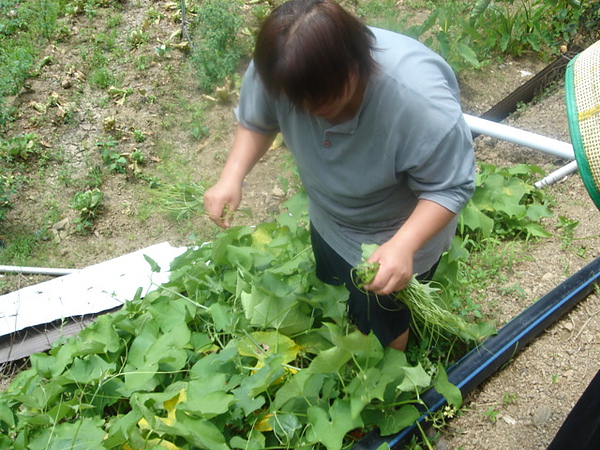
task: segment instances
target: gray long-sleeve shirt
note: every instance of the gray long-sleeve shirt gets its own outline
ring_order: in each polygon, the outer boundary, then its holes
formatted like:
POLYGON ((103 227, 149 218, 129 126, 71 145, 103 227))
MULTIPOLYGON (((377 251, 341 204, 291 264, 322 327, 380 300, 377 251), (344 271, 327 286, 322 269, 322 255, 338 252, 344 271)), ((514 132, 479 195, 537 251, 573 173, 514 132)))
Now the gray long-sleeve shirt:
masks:
MULTIPOLYGON (((419 199, 429 199, 458 214, 474 191, 474 155, 470 131, 463 118, 460 106, 458 84, 452 71, 443 59, 415 40, 389 31, 373 28, 377 49, 373 54, 381 69, 368 82, 361 106, 354 118, 342 124, 332 125, 325 120, 292 108, 284 96, 275 98, 267 94, 251 62, 244 78, 237 113, 239 123, 251 130, 263 133, 280 131, 297 164, 300 176, 309 198, 309 215, 318 232, 343 258, 353 265, 360 263, 362 243, 383 243, 393 236, 415 208, 419 199)), ((414 264, 416 274, 428 270, 447 249, 455 232, 455 219, 416 253, 414 264)))

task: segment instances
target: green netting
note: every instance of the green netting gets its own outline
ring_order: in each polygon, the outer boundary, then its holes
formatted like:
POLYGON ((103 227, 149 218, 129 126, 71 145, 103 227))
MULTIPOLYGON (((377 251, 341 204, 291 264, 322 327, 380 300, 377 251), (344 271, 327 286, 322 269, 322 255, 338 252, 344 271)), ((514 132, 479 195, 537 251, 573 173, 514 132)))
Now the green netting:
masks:
POLYGON ((567 67, 566 76, 566 100, 568 120, 571 139, 580 174, 586 188, 596 206, 600 210, 600 40, 572 60, 567 67))

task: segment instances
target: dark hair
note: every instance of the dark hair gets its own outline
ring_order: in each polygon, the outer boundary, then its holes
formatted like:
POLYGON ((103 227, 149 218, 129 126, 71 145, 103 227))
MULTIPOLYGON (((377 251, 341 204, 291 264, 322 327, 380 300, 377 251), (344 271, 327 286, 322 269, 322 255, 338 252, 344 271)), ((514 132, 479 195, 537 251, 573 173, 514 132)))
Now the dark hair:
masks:
POLYGON ((352 74, 357 71, 361 80, 366 80, 377 70, 377 64, 371 55, 376 45, 372 31, 357 18, 345 10, 333 0, 291 0, 276 8, 266 19, 259 31, 255 47, 254 60, 257 72, 269 92, 277 96, 283 93, 295 107, 302 109, 322 105, 343 95, 352 74))

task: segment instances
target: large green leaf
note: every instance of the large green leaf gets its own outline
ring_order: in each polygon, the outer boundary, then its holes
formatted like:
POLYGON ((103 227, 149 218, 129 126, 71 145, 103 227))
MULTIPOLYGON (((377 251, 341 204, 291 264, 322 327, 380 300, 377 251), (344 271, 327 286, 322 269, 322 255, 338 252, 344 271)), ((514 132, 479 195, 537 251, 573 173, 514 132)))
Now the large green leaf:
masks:
POLYGON ((480 230, 484 237, 491 235, 493 229, 494 223, 493 219, 484 214, 471 200, 461 212, 460 219, 461 226, 465 226, 474 231, 480 230))
POLYGON ((352 409, 349 401, 340 398, 336 398, 328 410, 318 406, 311 406, 308 410, 308 418, 310 425, 308 436, 310 440, 323 443, 329 450, 341 449, 345 435, 350 431, 354 429, 363 427, 363 422, 361 417, 352 414, 352 409))
POLYGON ((78 358, 74 359, 69 371, 65 375, 71 380, 81 384, 94 383, 103 379, 108 374, 114 373, 116 369, 116 364, 107 362, 107 361, 98 355, 93 354, 85 358, 78 358))
POLYGON ((15 427, 15 416, 12 410, 5 401, 5 399, 0 395, 0 422, 3 422, 6 426, 11 427, 15 427))
POLYGON ((297 357, 300 347, 290 338, 276 331, 259 331, 248 334, 240 340, 237 346, 239 354, 243 356, 249 356, 257 359, 256 367, 259 368, 263 366, 266 358, 274 356, 280 357, 283 362, 287 363, 293 361, 297 357))
POLYGON ((104 440, 106 433, 103 429, 104 421, 101 419, 90 419, 82 418, 74 423, 62 423, 45 430, 42 434, 31 441, 28 447, 31 450, 59 450, 79 448, 84 449, 104 449, 104 440))
POLYGON ((397 387, 398 390, 409 392, 413 391, 417 392, 429 386, 431 382, 431 377, 419 363, 417 366, 411 367, 400 367, 399 370, 404 376, 401 382, 397 387))
POLYGON ((260 328, 274 328, 279 329, 287 334, 293 334, 310 328, 312 321, 310 316, 301 309, 302 304, 299 304, 294 296, 277 296, 270 292, 264 289, 260 289, 256 286, 252 286, 251 293, 241 293, 241 299, 245 315, 250 321, 251 325, 260 328))
POLYGON ((382 359, 384 352, 382 345, 373 333, 366 335, 358 331, 354 331, 348 334, 342 334, 337 326, 333 324, 328 323, 324 324, 332 331, 333 343, 338 347, 351 353, 355 360, 357 365, 364 369, 374 366, 382 359))
POLYGON ((181 323, 173 328, 167 333, 159 334, 147 351, 145 358, 146 363, 150 363, 159 362, 164 368, 164 370, 175 371, 182 369, 185 365, 187 361, 187 349, 191 348, 190 343, 191 333, 186 323, 181 323))
POLYGON ((309 405, 318 403, 320 400, 321 391, 325 383, 325 380, 329 378, 331 374, 323 373, 313 374, 306 370, 301 370, 288 379, 277 391, 275 398, 272 404, 272 410, 278 410, 291 411, 299 413, 304 413, 309 405))
POLYGON ((447 373, 442 365, 438 363, 438 367, 434 381, 434 386, 437 392, 441 394, 446 400, 449 404, 457 408, 459 408, 462 404, 462 396, 461 392, 459 388, 448 381, 447 373))
POLYGON ((264 450, 265 446, 265 436, 260 432, 252 429, 248 436, 248 439, 245 439, 240 436, 233 436, 229 443, 230 447, 234 449, 253 450, 264 450))
POLYGON ((186 442, 197 448, 203 448, 213 450, 229 450, 229 447, 221 430, 215 424, 208 420, 192 417, 182 412, 177 412, 176 420, 172 427, 178 434, 184 438, 186 442))
POLYGON ((414 405, 404 405, 398 408, 374 409, 370 409, 363 414, 366 424, 376 424, 380 429, 380 434, 383 436, 393 435, 399 432, 405 428, 413 425, 422 415, 414 405))
POLYGON ((189 382, 187 386, 186 397, 178 406, 178 410, 206 419, 210 419, 218 415, 226 413, 230 407, 236 400, 235 396, 228 393, 227 378, 224 374, 218 379, 212 382, 213 386, 207 384, 206 382, 197 380, 189 382))
POLYGON ((262 406, 265 402, 265 398, 261 395, 280 377, 284 374, 284 370, 282 366, 283 358, 279 356, 275 357, 268 357, 264 359, 264 366, 245 377, 241 381, 240 386, 232 391, 238 401, 239 406, 243 409, 247 416, 262 406))
POLYGON ((331 348, 320 352, 312 361, 306 371, 313 374, 322 373, 338 372, 342 367, 345 364, 351 359, 352 355, 350 351, 337 347, 333 347, 331 348))
POLYGON ((269 419, 269 423, 276 435, 280 438, 282 442, 290 442, 303 427, 303 425, 296 414, 286 413, 279 413, 275 412, 269 419))

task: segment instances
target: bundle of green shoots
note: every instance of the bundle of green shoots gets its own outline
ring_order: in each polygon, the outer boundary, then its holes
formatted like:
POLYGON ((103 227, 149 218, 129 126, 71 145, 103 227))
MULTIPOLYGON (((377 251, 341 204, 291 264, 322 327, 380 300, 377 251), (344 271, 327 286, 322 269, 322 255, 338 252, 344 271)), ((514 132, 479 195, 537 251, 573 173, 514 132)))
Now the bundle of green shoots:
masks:
POLYGON ((204 214, 203 198, 206 188, 203 184, 190 181, 183 181, 172 185, 165 185, 161 190, 161 202, 165 211, 177 220, 187 219, 191 217, 204 214))
MULTIPOLYGON (((430 339, 433 343, 441 339, 451 341, 459 339, 465 342, 477 342, 495 332, 494 324, 484 323, 479 324, 468 322, 464 316, 454 313, 443 306, 439 293, 440 289, 434 287, 432 282, 421 282, 413 275, 406 287, 392 294, 399 307, 405 306, 411 311, 411 327, 420 339, 430 339)), ((374 279, 379 267, 378 263, 368 263, 367 261, 378 246, 374 244, 362 244, 362 263, 354 269, 353 279, 357 286, 362 289, 374 279)), ((377 298, 377 294, 365 290, 369 296, 377 298)))

